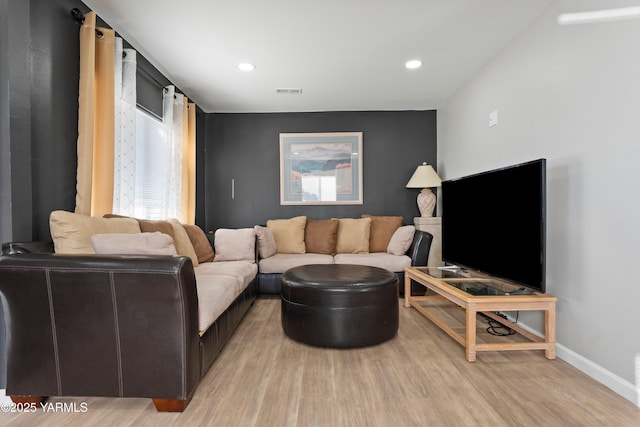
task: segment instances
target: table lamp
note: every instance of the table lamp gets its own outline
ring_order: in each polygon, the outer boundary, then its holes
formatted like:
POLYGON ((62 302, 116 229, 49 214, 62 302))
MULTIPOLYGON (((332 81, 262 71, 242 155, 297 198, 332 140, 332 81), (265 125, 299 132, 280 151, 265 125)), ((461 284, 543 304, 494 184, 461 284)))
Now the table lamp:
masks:
POLYGON ((406 188, 422 188, 421 192, 417 195, 417 203, 422 217, 432 217, 436 202, 436 195, 431 191, 431 187, 441 187, 441 180, 431 165, 430 166, 425 161, 423 164, 418 166, 406 186, 406 188))

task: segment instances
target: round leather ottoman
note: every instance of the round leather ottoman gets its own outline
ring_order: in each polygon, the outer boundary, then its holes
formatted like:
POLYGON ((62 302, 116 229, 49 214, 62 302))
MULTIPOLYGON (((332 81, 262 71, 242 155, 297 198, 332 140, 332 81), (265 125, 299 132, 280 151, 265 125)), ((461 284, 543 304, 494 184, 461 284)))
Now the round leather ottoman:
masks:
POLYGON ((357 265, 334 264, 320 265, 313 264, 291 268, 281 276, 281 314, 283 330, 288 337, 306 344, 323 347, 348 348, 371 346, 393 338, 398 330, 399 307, 398 298, 398 278, 394 273, 381 268, 357 265))

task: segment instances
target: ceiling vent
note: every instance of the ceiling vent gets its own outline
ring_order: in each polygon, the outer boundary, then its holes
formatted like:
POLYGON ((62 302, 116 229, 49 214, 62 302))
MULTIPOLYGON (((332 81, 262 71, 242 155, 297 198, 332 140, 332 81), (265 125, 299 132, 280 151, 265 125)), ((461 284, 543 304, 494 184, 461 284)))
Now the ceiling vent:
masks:
POLYGON ((302 89, 300 88, 276 88, 275 91, 278 94, 300 94, 302 93, 302 89))

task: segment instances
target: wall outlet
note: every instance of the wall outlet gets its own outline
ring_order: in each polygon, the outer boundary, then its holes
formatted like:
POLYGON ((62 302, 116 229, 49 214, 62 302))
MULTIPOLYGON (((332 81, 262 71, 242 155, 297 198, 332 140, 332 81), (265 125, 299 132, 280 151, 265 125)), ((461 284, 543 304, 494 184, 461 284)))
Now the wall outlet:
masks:
POLYGON ((493 127, 493 126, 497 125, 498 121, 498 112, 496 109, 489 114, 489 127, 493 127))

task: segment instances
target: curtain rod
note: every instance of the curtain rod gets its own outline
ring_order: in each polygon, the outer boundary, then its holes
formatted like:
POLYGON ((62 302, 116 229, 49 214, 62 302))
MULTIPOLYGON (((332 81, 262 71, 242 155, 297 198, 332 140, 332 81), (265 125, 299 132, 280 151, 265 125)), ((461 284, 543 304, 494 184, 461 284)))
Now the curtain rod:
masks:
MULTIPOLYGON (((77 8, 73 8, 70 13, 74 21, 79 25, 83 25, 85 18, 83 13, 77 8)), ((103 33, 97 29, 95 31, 98 38, 100 38, 105 37, 103 33)))
POLYGON ((70 13, 72 17, 77 24, 82 25, 84 22, 85 18, 83 13, 80 9, 76 8, 73 8, 70 13))
MULTIPOLYGON (((73 8, 70 12, 71 16, 75 22, 79 25, 83 25, 85 18, 83 12, 77 8, 73 8)), ((146 77, 155 83, 164 90, 166 90, 165 87, 167 85, 160 81, 148 71, 142 67, 136 67, 138 71, 139 71, 146 75, 146 77)), ((96 30, 97 37, 103 37, 103 33, 98 30, 96 30)), ((123 52, 123 56, 126 56, 126 52, 123 52)))

